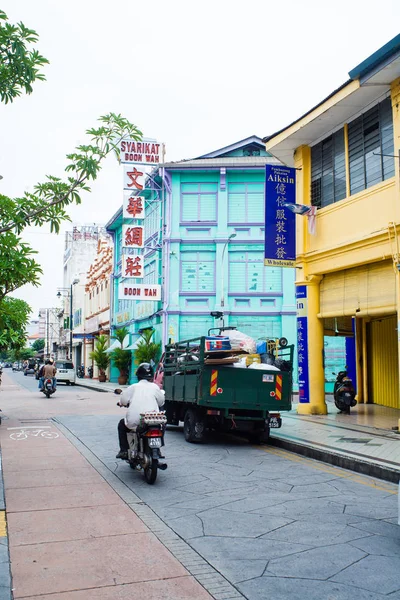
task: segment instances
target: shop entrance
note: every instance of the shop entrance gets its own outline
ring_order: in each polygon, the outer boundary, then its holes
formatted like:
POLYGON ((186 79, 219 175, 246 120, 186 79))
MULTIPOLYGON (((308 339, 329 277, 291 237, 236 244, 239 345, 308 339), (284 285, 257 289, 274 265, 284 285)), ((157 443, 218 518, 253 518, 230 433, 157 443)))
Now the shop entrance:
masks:
POLYGON ((386 406, 393 408, 399 408, 399 384, 398 361, 397 319, 394 315, 372 320, 366 324, 367 340, 368 398, 369 402, 386 406))

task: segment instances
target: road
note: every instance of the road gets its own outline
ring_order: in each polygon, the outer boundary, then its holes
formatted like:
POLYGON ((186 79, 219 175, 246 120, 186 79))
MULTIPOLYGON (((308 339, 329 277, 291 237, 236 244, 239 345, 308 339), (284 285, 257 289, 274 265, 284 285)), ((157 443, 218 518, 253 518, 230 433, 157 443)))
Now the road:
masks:
POLYGON ((126 463, 116 460, 117 444, 116 426, 123 413, 115 405, 114 396, 73 387, 62 386, 50 401, 39 394, 32 377, 10 372, 14 386, 24 385, 25 391, 14 404, 11 395, 2 394, 1 401, 4 413, 11 418, 53 418, 61 431, 106 472, 117 476, 106 479, 115 488, 122 483, 128 488, 200 556, 236 588, 241 596, 253 600, 297 598, 311 600, 383 599, 400 600, 400 529, 397 524, 397 486, 266 446, 256 447, 234 436, 212 437, 203 445, 186 444, 180 428, 169 428, 166 434, 165 454, 169 467, 167 471, 160 472, 155 486, 148 486, 140 473, 133 472, 126 463))

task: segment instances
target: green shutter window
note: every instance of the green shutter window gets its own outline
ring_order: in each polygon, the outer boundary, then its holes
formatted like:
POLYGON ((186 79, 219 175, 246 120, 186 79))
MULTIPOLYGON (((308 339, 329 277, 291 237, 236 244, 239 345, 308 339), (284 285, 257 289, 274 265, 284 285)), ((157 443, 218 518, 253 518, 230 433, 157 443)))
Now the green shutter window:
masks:
POLYGON ((228 219, 229 223, 250 223, 263 224, 264 220, 264 183, 229 183, 228 188, 228 219))
POLYGON ((180 264, 181 268, 181 292, 215 293, 215 252, 206 252, 182 252, 180 264))
POLYGON ((181 222, 206 222, 208 221, 216 222, 217 218, 217 183, 181 183, 181 222))
POLYGON ((344 138, 344 129, 342 129, 318 144, 311 149, 311 201, 312 205, 322 208, 340 200, 346 197, 346 178, 345 161, 344 138))
POLYGON ((270 267, 264 267, 263 253, 255 251, 246 252, 234 251, 229 251, 229 293, 233 294, 238 293, 282 293, 282 275, 280 268, 270 267))

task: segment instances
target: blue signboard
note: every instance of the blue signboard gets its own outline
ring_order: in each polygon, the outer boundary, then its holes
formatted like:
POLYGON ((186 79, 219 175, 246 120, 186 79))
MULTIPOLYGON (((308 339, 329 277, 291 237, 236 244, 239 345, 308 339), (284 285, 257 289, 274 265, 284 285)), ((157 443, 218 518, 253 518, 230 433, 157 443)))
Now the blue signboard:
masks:
POLYGON ((296 286, 297 321, 297 342, 298 364, 299 403, 310 403, 309 376, 308 340, 307 286, 296 286))
POLYGON ((265 202, 265 258, 264 263, 266 266, 295 267, 296 252, 295 233, 295 214, 283 205, 286 203, 295 203, 295 176, 296 172, 294 168, 274 165, 266 165, 265 202))

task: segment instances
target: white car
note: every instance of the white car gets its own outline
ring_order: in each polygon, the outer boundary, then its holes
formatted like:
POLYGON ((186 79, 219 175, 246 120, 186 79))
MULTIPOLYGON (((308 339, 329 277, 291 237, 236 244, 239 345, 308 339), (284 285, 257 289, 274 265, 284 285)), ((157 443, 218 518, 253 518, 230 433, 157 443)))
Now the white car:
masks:
POLYGON ((57 383, 64 382, 68 385, 75 385, 75 380, 76 376, 74 366, 72 362, 68 360, 58 360, 54 363, 57 369, 56 375, 57 383))

